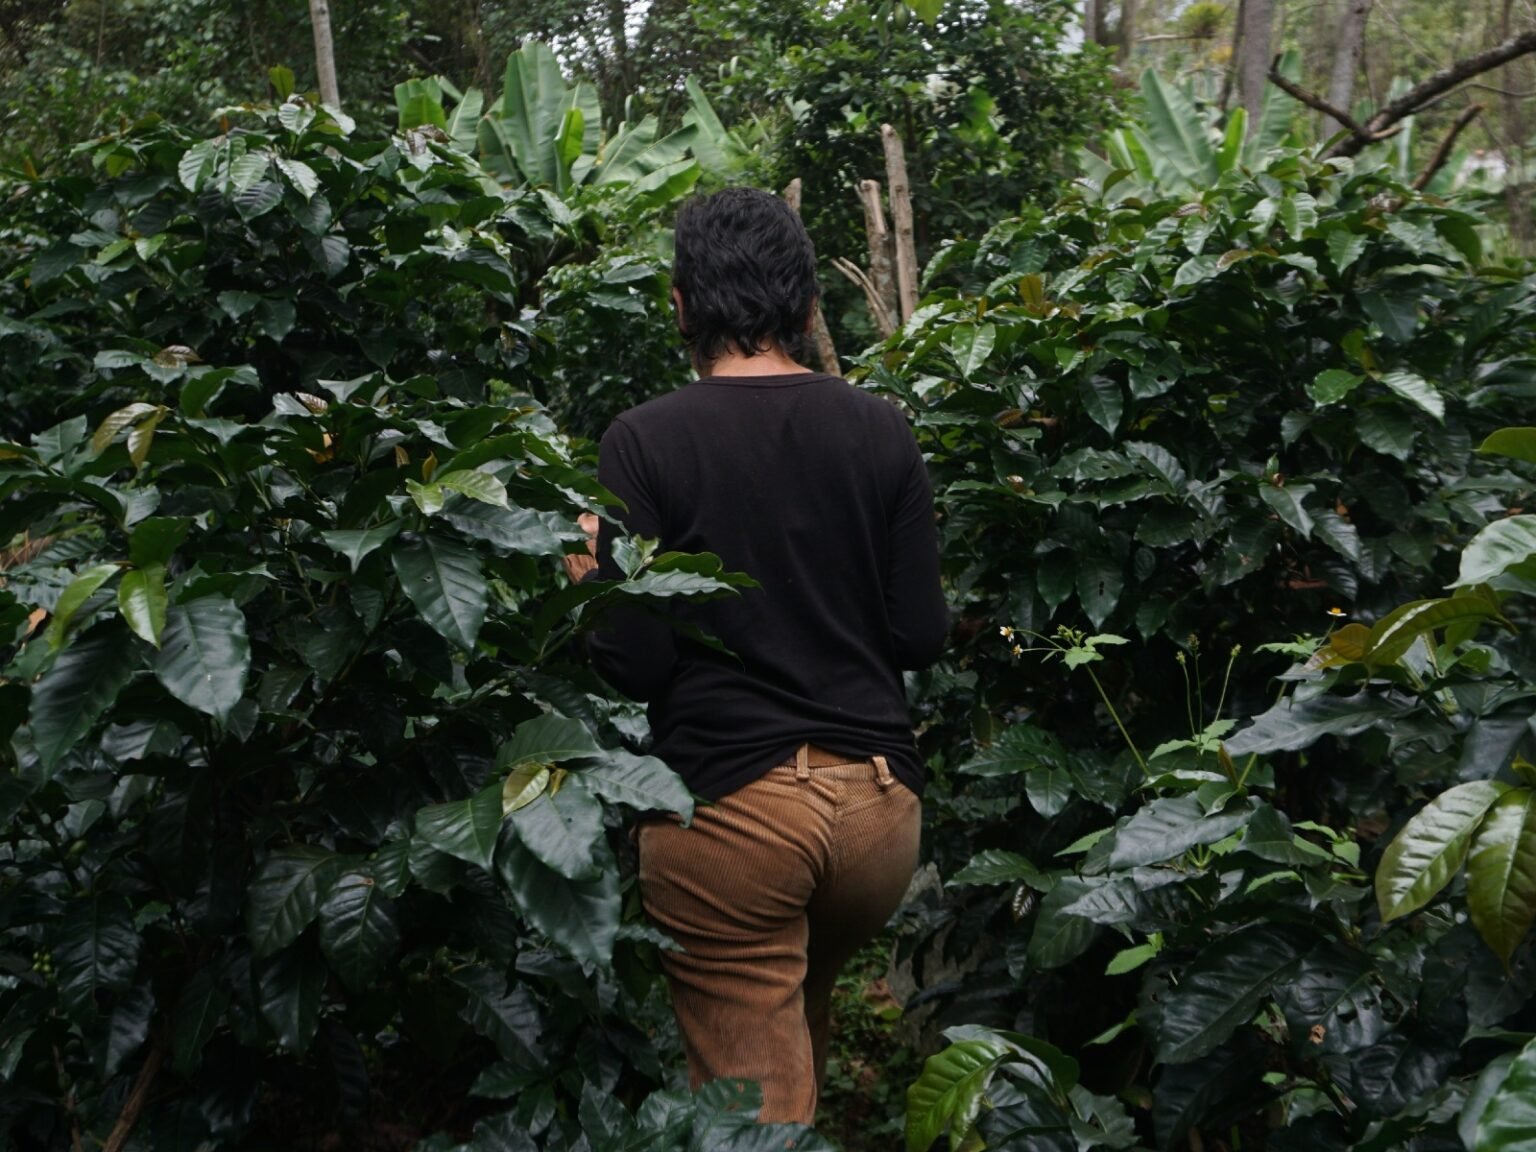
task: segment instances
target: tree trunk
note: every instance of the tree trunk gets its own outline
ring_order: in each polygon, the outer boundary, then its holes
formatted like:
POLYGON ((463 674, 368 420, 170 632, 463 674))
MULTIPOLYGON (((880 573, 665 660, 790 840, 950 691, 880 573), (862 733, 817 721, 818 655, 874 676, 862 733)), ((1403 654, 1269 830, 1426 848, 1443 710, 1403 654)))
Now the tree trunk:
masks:
POLYGON ((1136 39, 1135 34, 1139 0, 1121 0, 1121 14, 1117 33, 1116 54, 1117 64, 1123 67, 1129 61, 1136 39))
POLYGON ((1110 0, 1084 0, 1083 19, 1084 37, 1086 41, 1103 45, 1109 41, 1107 11, 1110 0))
POLYGON ((1235 62, 1238 100, 1247 111, 1249 132, 1256 131, 1260 120, 1270 63, 1274 0, 1243 0, 1235 62))
POLYGON ((900 137, 891 125, 883 124, 881 131, 886 160, 889 196, 894 233, 894 255, 901 323, 905 323, 916 308, 918 277, 912 208, 904 148, 900 137))
POLYGON ((328 0, 309 0, 315 48, 318 85, 323 105, 339 110, 340 103, 328 0))
MULTIPOLYGON (((1330 80, 1327 92, 1328 102, 1338 109, 1352 113, 1352 103, 1355 80, 1359 70, 1364 47, 1364 35, 1372 0, 1343 0, 1336 35, 1330 80)), ((1331 136, 1347 127, 1333 118, 1324 116, 1323 137, 1331 136)))
MULTIPOLYGON (((1502 97, 1504 120, 1500 150, 1505 161, 1505 198, 1511 236, 1522 255, 1531 253, 1534 228, 1527 179, 1527 132, 1522 99, 1518 93, 1519 72, 1512 68, 1502 97)), ((1512 0, 1503 0, 1500 35, 1507 41, 1513 33, 1512 0)))

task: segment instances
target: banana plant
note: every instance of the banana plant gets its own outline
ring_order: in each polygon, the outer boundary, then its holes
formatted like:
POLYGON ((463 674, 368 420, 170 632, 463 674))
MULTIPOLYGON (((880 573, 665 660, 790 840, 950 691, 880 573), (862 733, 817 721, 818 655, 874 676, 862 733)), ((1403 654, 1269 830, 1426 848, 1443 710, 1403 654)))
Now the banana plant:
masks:
POLYGON ((585 80, 568 85, 553 51, 543 42, 529 41, 508 57, 501 97, 490 102, 474 87, 460 93, 445 78, 413 79, 395 87, 400 131, 433 127, 446 134, 459 149, 477 153, 486 170, 505 185, 544 187, 566 201, 584 186, 621 189, 639 210, 660 206, 688 193, 703 172, 726 176, 750 154, 751 148, 720 121, 701 86, 692 77, 686 82, 690 105, 681 127, 666 134, 654 114, 636 120, 628 114, 605 140, 602 129, 603 113, 595 87, 585 80), (451 111, 445 106, 445 98, 455 101, 451 111))
MULTIPOLYGON (((1276 87, 1267 91, 1259 120, 1250 133, 1246 110, 1239 108, 1228 111, 1224 128, 1210 123, 1188 94, 1149 69, 1142 76, 1143 120, 1113 132, 1103 141, 1104 158, 1086 150, 1081 155, 1087 186, 1112 200, 1149 193, 1196 194, 1215 184, 1225 174, 1245 164, 1250 166, 1289 137, 1297 101, 1276 87)), ((1294 53, 1287 53, 1281 62, 1281 73, 1293 73, 1298 63, 1294 53)))

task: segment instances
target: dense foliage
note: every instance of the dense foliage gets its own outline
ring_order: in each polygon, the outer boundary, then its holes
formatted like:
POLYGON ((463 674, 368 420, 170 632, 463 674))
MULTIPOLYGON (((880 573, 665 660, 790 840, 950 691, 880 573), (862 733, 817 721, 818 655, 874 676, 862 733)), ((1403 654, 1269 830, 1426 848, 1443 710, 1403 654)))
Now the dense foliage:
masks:
POLYGON ((566 640, 616 602, 733 593, 714 559, 631 552, 627 581, 565 589, 556 558, 581 537, 574 517, 607 501, 584 454, 526 397, 488 395, 528 335, 515 325, 538 251, 558 234, 558 208, 538 192, 505 191, 465 156, 419 132, 377 142, 351 139, 334 119, 292 100, 247 128, 194 144, 156 125, 96 144, 97 186, 64 179, 36 189, 58 215, 81 214, 11 288, 37 302, 13 336, 54 371, 54 411, 68 418, 0 448, 5 571, 1 588, 4 847, 0 847, 0 1068, 7 1083, 0 1123, 14 1147, 196 1148, 254 1140, 313 1147, 332 1133, 393 1126, 395 1146, 436 1131, 427 1147, 568 1149, 783 1147, 785 1130, 751 1128, 751 1091, 724 1085, 699 1098, 665 1091, 665 1034, 653 1041, 656 933, 634 917, 620 810, 692 811, 692 798, 661 762, 623 749, 643 721, 570 659, 566 640))
MULTIPOLYGON (((13 172, 0 216, 0 815, 0 1134, 21 1149, 377 1146, 537 1152, 826 1148, 813 1133, 753 1127, 749 1086, 685 1093, 654 964, 664 940, 639 917, 623 826, 632 810, 691 811, 692 798, 645 748, 644 716, 591 675, 570 643, 614 604, 734 593, 716 560, 627 549, 625 582, 568 588, 556 559, 581 545, 574 517, 604 504, 587 441, 618 410, 687 378, 667 299, 668 209, 702 183, 806 179, 806 215, 826 255, 860 252, 852 181, 882 174, 877 125, 889 119, 906 137, 927 266, 923 307, 857 374, 911 414, 936 487, 957 634, 949 658, 908 682, 928 765, 928 873, 894 950, 932 1056, 906 1098, 908 1147, 1055 1149, 1500 1150, 1529 1146, 1536 1070, 1536 649, 1533 644, 1536 345, 1536 276, 1491 254, 1480 201, 1415 192, 1405 151, 1325 163, 1294 147, 1292 103, 1208 125, 1174 86, 1146 78, 1141 126, 1119 132, 1053 209, 1070 147, 1111 117, 1103 52, 1061 53, 1068 7, 956 0, 916 17, 902 5, 653 7, 656 29, 711 29, 745 50, 709 81, 732 132, 696 82, 645 92, 634 59, 574 82, 536 41, 511 54, 497 92, 435 76, 395 87, 394 135, 315 107, 281 67, 265 77, 280 102, 223 107, 213 138, 150 115, 80 146, 45 177, 13 172)), ((861 305, 832 297, 839 338, 864 336, 861 305)), ((872 1148, 899 1122, 867 1123, 872 1148)), ((158 14, 174 32, 193 4, 158 14)))
POLYGON ((900 399, 914 415, 944 513, 943 554, 965 636, 952 661, 919 681, 924 743, 940 776, 930 796, 935 862, 953 887, 915 912, 920 963, 965 957, 963 984, 932 989, 943 1018, 1018 1032, 961 1030, 912 1091, 908 1144, 921 1149, 950 1121, 964 1134, 988 1090, 987 1147, 1179 1147, 1199 1133, 1233 1148, 1443 1148, 1480 1074, 1530 1022, 1536 979, 1536 845, 1526 824, 1535 656, 1530 629, 1531 569, 1529 464, 1472 454, 1484 437, 1527 412, 1536 390, 1536 283, 1526 270, 1484 264, 1472 212, 1415 195, 1385 167, 1278 152, 1250 170, 1232 147, 1208 152, 1215 182, 1195 196, 1115 196, 1128 170, 1111 171, 1048 214, 1020 218, 942 254, 928 272, 972 287, 936 290, 903 331, 871 355, 865 382, 900 399), (1451 877, 1469 852, 1471 919, 1451 877), (985 1087, 999 1065, 1020 1077, 985 1087), (1445 794, 1402 828, 1425 798, 1445 794))

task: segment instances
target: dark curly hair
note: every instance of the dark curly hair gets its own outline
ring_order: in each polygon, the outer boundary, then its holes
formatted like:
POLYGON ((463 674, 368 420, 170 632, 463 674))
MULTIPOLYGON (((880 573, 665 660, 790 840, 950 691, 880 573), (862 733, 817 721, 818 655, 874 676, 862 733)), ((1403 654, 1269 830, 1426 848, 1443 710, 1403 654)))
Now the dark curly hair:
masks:
POLYGON ((734 348, 748 356, 769 351, 775 345, 791 358, 802 362, 807 351, 806 323, 817 298, 814 246, 797 214, 779 197, 757 189, 733 187, 687 201, 676 217, 672 283, 683 299, 682 329, 696 365, 702 370, 734 348))

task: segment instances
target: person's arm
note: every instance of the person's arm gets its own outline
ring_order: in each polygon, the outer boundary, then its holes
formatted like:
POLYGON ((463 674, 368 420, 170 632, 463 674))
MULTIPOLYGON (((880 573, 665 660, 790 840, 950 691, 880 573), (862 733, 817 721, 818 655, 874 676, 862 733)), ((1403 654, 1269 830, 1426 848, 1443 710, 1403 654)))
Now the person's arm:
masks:
POLYGON ((890 563, 886 593, 886 603, 898 668, 917 670, 936 662, 948 637, 950 620, 940 581, 938 543, 931 486, 925 463, 910 430, 906 430, 913 458, 889 527, 890 563))
MULTIPOLYGON (((669 683, 676 658, 675 638, 670 626, 640 608, 612 608, 603 627, 588 634, 587 650, 595 668, 610 684, 634 700, 647 701, 661 695, 669 683)), ((661 519, 654 493, 650 489, 634 432, 620 420, 614 421, 600 443, 598 480, 625 503, 627 510, 609 507, 610 516, 617 517, 627 534, 658 539, 662 536, 661 519)), ((582 579, 622 580, 627 577, 612 556, 613 543, 620 530, 610 519, 600 522, 597 541, 597 567, 582 579)))

